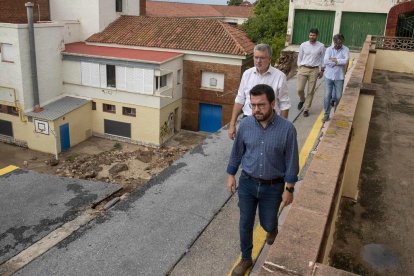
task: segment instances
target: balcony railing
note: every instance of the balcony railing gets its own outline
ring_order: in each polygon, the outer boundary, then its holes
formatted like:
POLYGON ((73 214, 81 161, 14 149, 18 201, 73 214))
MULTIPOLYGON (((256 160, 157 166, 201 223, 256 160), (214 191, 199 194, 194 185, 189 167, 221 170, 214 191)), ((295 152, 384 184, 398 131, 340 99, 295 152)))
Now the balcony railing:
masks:
POLYGON ((414 38, 398 37, 373 36, 372 39, 372 46, 376 49, 399 50, 410 51, 414 51, 414 38))

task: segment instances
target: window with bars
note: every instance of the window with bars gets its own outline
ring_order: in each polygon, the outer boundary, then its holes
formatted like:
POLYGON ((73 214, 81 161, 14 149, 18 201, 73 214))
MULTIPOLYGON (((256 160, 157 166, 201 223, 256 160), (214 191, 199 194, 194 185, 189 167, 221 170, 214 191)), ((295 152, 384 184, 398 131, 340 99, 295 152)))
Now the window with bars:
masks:
POLYGON ((129 116, 136 117, 136 110, 135 108, 123 107, 123 115, 129 116))
POLYGON ((103 111, 106 112, 112 113, 116 113, 116 107, 115 105, 107 104, 103 104, 103 111))
POLYGON ((16 107, 12 106, 4 105, 0 105, 0 113, 3 113, 11 115, 18 116, 18 111, 16 107))

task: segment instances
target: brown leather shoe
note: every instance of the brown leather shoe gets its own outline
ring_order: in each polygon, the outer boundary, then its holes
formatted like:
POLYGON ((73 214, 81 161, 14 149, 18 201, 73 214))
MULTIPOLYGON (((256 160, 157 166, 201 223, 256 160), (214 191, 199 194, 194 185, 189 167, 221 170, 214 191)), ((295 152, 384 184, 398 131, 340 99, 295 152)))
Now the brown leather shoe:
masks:
POLYGON ((242 259, 237 265, 234 269, 231 275, 234 276, 243 276, 248 269, 252 266, 252 260, 242 259))
POLYGON ((278 229, 275 229, 274 231, 267 233, 266 238, 266 242, 268 245, 272 245, 273 244, 276 237, 278 233, 278 229))

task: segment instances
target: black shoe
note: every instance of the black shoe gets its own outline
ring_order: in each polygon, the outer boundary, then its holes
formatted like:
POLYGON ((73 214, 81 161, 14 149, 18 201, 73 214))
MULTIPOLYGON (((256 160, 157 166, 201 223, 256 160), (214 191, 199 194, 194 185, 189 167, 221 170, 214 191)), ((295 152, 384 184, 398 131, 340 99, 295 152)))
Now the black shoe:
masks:
POLYGON ((297 110, 301 110, 304 104, 304 102, 300 101, 298 104, 297 108, 299 109, 297 110))
POLYGON ((234 269, 231 275, 234 276, 243 276, 248 269, 252 266, 252 260, 250 260, 242 259, 234 269))
POLYGON ((330 117, 329 119, 329 115, 325 115, 322 120, 323 123, 327 122, 328 120, 329 122, 330 117))
POLYGON ((330 104, 333 108, 335 105, 335 101, 333 100, 331 100, 330 104))
POLYGON ((276 237, 278 233, 278 231, 276 228, 274 231, 267 233, 266 238, 266 242, 268 245, 272 245, 273 244, 276 237))
POLYGON ((308 117, 309 115, 309 113, 306 109, 303 113, 304 118, 305 117, 308 117))

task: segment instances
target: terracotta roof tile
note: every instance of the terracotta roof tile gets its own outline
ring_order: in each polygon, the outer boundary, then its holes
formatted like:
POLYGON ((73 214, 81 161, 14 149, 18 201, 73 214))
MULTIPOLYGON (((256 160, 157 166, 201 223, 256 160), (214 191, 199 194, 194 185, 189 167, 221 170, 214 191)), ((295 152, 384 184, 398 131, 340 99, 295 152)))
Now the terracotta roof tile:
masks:
POLYGON ((213 5, 202 4, 188 3, 166 2, 158 1, 146 1, 146 15, 154 17, 198 17, 196 18, 204 17, 234 17, 247 18, 251 16, 253 12, 253 7, 241 6, 213 5))
POLYGON ((218 20, 208 19, 197 19, 181 18, 159 17, 133 16, 122 16, 112 23, 103 31, 95 34, 88 38, 86 42, 101 43, 107 43, 134 46, 163 48, 189 50, 209 52, 236 55, 247 55, 253 53, 254 44, 249 40, 244 32, 237 28, 218 20))

